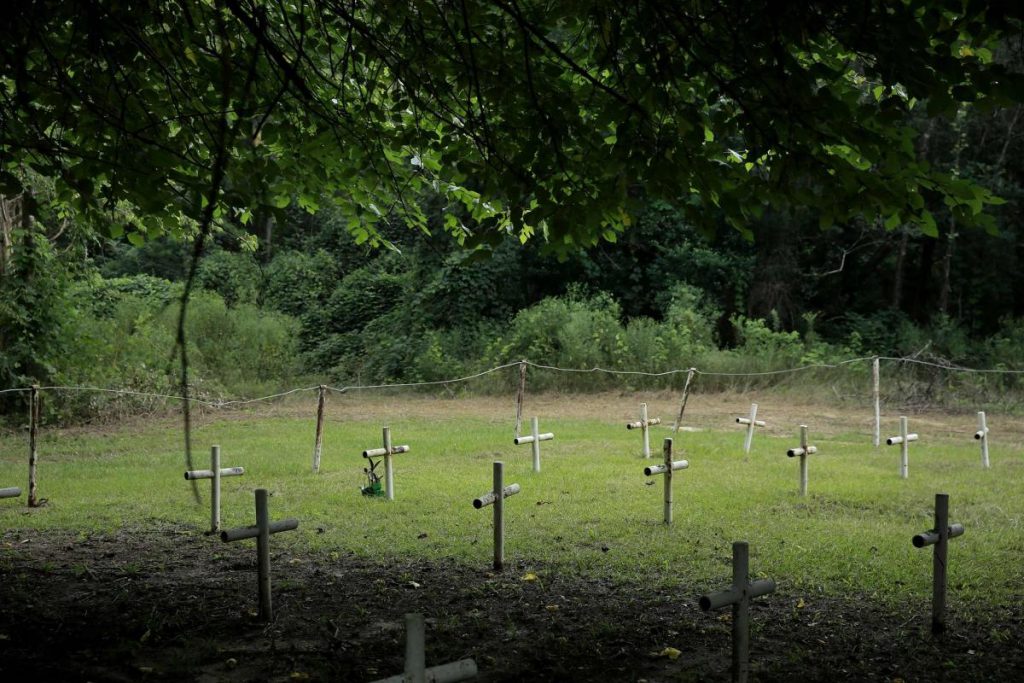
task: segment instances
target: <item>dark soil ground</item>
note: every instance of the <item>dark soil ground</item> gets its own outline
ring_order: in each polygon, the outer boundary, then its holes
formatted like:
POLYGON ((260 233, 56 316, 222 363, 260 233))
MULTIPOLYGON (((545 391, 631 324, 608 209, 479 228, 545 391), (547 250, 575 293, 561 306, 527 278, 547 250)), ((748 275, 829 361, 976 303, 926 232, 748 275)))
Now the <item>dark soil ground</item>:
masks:
MULTIPOLYGON (((561 575, 556 569, 530 566, 540 579, 526 582, 523 567, 510 566, 501 574, 455 564, 414 561, 384 565, 346 554, 308 554, 280 543, 272 558, 275 619, 267 625, 256 618, 255 552, 252 542, 224 544, 188 527, 158 525, 110 534, 61 534, 23 531, 0 533, 0 681, 371 681, 403 672, 403 614, 414 611, 426 614, 427 666, 468 658, 476 659, 480 681, 727 681, 730 676, 730 613, 702 613, 692 590, 665 594, 638 586, 561 575)), ((930 635, 928 595, 905 608, 883 607, 865 597, 795 597, 782 592, 757 599, 752 614, 752 679, 759 681, 845 680, 862 681, 1024 681, 1024 614, 1021 599, 977 613, 956 604, 944 637, 930 635)))

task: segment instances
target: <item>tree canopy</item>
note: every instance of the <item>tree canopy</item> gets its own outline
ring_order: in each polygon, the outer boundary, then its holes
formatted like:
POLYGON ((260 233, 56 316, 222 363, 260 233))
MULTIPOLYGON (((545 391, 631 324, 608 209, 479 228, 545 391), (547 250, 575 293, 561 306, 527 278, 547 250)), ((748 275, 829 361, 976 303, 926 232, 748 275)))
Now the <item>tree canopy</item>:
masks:
POLYGON ((860 214, 937 231, 931 208, 946 202, 961 223, 986 223, 984 207, 999 200, 986 189, 920 161, 909 114, 922 106, 931 115, 954 112, 961 103, 993 108, 1024 99, 1024 79, 999 56, 1020 38, 1022 5, 968 0, 775 3, 728 0, 623 2, 602 0, 478 0, 257 2, 253 0, 93 0, 76 3, 28 0, 12 5, 0 39, 0 194, 17 195, 30 173, 53 179, 56 206, 136 241, 280 211, 293 203, 312 211, 325 200, 348 208, 350 233, 358 240, 377 241, 379 220, 396 218, 416 228, 436 224, 471 244, 539 233, 557 249, 615 239, 643 200, 662 199, 683 210, 690 221, 713 229, 723 221, 743 231, 770 206, 806 206, 826 225, 860 214), (429 216, 419 198, 428 193, 442 197, 440 213, 429 216))

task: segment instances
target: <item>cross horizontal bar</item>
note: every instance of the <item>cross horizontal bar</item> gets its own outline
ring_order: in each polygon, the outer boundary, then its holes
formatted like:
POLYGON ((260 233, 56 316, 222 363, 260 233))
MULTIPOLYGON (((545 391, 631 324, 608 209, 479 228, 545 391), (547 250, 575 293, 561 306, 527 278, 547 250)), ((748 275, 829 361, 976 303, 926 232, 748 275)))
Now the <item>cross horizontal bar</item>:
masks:
MULTIPOLYGON (((209 469, 205 470, 187 471, 183 475, 186 480, 212 479, 215 473, 209 469)), ((220 477, 237 476, 243 475, 245 471, 243 467, 233 467, 229 468, 220 468, 220 477)))
POLYGON ((729 589, 705 595, 700 598, 699 605, 705 611, 716 610, 739 602, 743 597, 745 593, 748 598, 756 598, 776 591, 776 583, 770 579, 752 581, 744 588, 733 587, 729 589))
MULTIPOLYGON (((388 450, 385 448, 378 448, 365 450, 362 454, 364 458, 384 456, 389 454, 388 450)), ((400 445, 398 446, 393 446, 390 451, 390 454, 396 454, 408 452, 410 451, 410 446, 406 445, 400 445)))
MULTIPOLYGON (((737 417, 736 422, 740 424, 749 425, 751 421, 749 418, 737 417)), ((754 423, 757 426, 763 427, 766 426, 766 422, 761 420, 755 420, 754 423)))
MULTIPOLYGON (((919 548, 938 543, 939 539, 939 532, 935 529, 915 535, 911 541, 915 547, 919 548)), ((947 538, 954 538, 964 534, 966 528, 961 524, 955 523, 948 526, 947 538)))
MULTIPOLYGON (((259 530, 258 526, 254 525, 222 531, 220 535, 223 542, 230 542, 252 538, 256 538, 259 534, 259 530)), ((293 518, 283 520, 275 521, 269 523, 269 533, 272 534, 296 529, 299 524, 298 520, 293 518)))
MULTIPOLYGON (((662 465, 654 465, 645 467, 644 472, 645 476, 650 476, 658 474, 663 474, 669 470, 663 463, 662 465)), ((672 461, 672 471, 679 470, 688 468, 688 460, 672 461)))
MULTIPOLYGON (((903 436, 894 436, 886 439, 886 445, 898 445, 903 443, 903 436)), ((908 443, 919 440, 919 435, 915 433, 908 434, 906 439, 908 443)))
POLYGON ((21 495, 22 491, 19 487, 10 487, 8 488, 0 488, 0 499, 4 498, 8 498, 17 497, 21 495))
MULTIPOLYGON (((477 509, 493 504, 496 500, 495 492, 491 491, 473 500, 473 507, 477 509)), ((520 492, 521 488, 519 484, 513 483, 503 488, 502 494, 502 498, 507 498, 520 492)))
MULTIPOLYGON (((514 438, 514 444, 519 445, 533 443, 535 438, 531 435, 527 435, 514 438)), ((538 441, 544 441, 551 440, 555 437, 553 433, 543 433, 538 436, 538 441)))
POLYGON ((975 433, 974 438, 978 440, 982 439, 984 437, 989 433, 989 429, 985 428, 984 430, 980 430, 975 433))
POLYGON ((791 457, 814 454, 817 452, 817 448, 814 446, 809 446, 806 448, 798 447, 787 450, 787 456, 791 457))
POLYGON ((629 430, 636 429, 640 429, 645 426, 651 426, 659 424, 662 422, 661 418, 651 418, 646 421, 646 423, 643 421, 638 421, 627 423, 626 428, 629 430))
MULTIPOLYGON (((425 683, 456 683, 474 678, 478 675, 477 665, 472 658, 426 668, 423 672, 425 683)), ((384 679, 380 679, 374 683, 406 683, 410 680, 407 674, 401 674, 384 679)))

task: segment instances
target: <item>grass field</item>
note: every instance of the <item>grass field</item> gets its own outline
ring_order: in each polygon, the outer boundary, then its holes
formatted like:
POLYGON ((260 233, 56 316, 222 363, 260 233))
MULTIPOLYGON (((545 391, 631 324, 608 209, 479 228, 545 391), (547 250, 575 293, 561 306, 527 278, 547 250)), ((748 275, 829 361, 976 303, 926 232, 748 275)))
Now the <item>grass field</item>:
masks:
MULTIPOLYGON (((193 434, 196 469, 207 468, 210 445, 222 446, 222 466, 244 466, 246 475, 223 480, 223 527, 253 524, 253 489, 271 490, 271 518, 298 517, 300 530, 275 537, 274 544, 328 555, 346 550, 374 558, 451 558, 466 565, 485 567, 491 563, 491 511, 473 509, 471 499, 491 489, 492 461, 504 460, 506 484, 519 482, 523 491, 506 502, 506 560, 544 573, 567 572, 659 586, 686 586, 688 590, 724 587, 729 581, 730 542, 741 538, 750 541, 752 573, 775 579, 782 594, 864 594, 887 604, 918 596, 924 606, 930 596, 931 552, 911 547, 912 534, 931 528, 935 493, 950 494, 950 520, 965 524, 966 534, 950 542, 950 607, 1006 604, 1022 593, 1024 539, 1024 450, 1019 437, 990 415, 992 468, 983 471, 971 416, 911 415, 911 427, 922 439, 911 446, 909 480, 898 478, 899 447, 872 447, 869 414, 763 401, 758 416, 770 422, 747 457, 742 451, 743 431, 732 419, 748 410, 750 397, 692 397, 684 424, 697 430, 677 434, 675 455, 691 464, 675 476, 674 525, 662 524, 662 477, 645 478, 642 467, 658 462, 677 409, 674 396, 602 396, 592 397, 541 396, 527 405, 527 415, 540 414, 542 431, 553 431, 556 439, 542 444, 542 473, 532 473, 530 446, 513 446, 512 406, 493 400, 366 397, 346 396, 330 403, 320 475, 311 472, 315 407, 306 401, 252 412, 200 415, 193 434), (364 482, 362 449, 380 446, 382 424, 390 424, 395 444, 410 444, 411 452, 395 456, 395 502, 364 498, 357 487, 364 482), (810 457, 810 495, 798 496, 798 460, 785 457, 786 449, 796 445, 799 423, 808 424, 819 453, 810 457), (635 419, 640 399, 665 423, 651 429, 652 460, 642 459, 640 432, 625 430, 625 422, 635 419)), ((49 504, 29 511, 21 500, 0 500, 0 523, 5 527, 91 531, 184 524, 201 531, 209 526, 209 482, 197 482, 202 503, 196 503, 184 477, 181 422, 164 418, 99 429, 43 430, 39 450, 39 493, 49 504)), ((0 486, 25 486, 27 439, 21 433, 6 433, 0 442, 0 486)), ((896 417, 887 417, 883 431, 896 432, 896 417)))

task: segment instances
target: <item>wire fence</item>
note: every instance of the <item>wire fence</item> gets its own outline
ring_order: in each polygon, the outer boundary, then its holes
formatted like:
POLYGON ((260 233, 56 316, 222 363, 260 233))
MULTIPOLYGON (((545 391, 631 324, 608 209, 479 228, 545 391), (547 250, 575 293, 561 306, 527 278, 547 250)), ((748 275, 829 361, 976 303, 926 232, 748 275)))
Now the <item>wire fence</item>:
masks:
MULTIPOLYGON (((448 389, 498 376, 497 382, 475 388, 484 393, 503 393, 514 388, 515 380, 511 373, 500 378, 501 371, 524 367, 531 370, 531 391, 581 391, 620 388, 642 391, 650 389, 682 389, 682 380, 692 373, 698 380, 695 384, 696 391, 732 391, 743 393, 764 389, 799 392, 809 397, 830 397, 834 400, 861 403, 877 394, 881 400, 908 408, 941 407, 951 408, 995 405, 1010 411, 1024 404, 1024 390, 1018 381, 1024 370, 1001 368, 970 368, 940 361, 909 357, 868 356, 829 363, 813 363, 781 369, 749 371, 703 370, 698 367, 686 367, 657 372, 598 367, 567 368, 524 360, 501 364, 470 375, 428 381, 334 385, 322 384, 298 387, 252 398, 214 398, 130 389, 91 386, 43 385, 34 387, 38 392, 104 395, 149 401, 137 408, 156 408, 169 402, 184 402, 211 409, 222 409, 274 402, 289 396, 323 390, 338 394, 362 391, 448 389), (873 388, 869 379, 873 364, 881 368, 882 380, 873 388), (579 381, 580 376, 601 377, 599 381, 579 381), (625 380, 626 384, 609 382, 609 378, 625 380)), ((31 393, 33 387, 0 389, 0 395, 31 393)))

